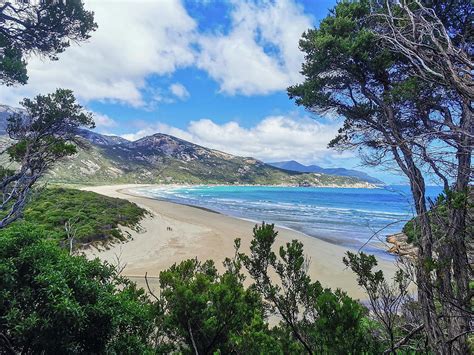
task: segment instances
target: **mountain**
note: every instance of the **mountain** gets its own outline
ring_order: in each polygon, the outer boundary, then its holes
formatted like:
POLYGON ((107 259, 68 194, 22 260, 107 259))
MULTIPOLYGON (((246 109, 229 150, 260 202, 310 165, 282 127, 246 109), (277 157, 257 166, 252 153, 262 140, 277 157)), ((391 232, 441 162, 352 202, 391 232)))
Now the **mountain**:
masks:
POLYGON ((353 170, 342 168, 323 168, 319 166, 315 165, 311 165, 307 166, 293 160, 291 161, 273 162, 268 164, 275 167, 286 170, 307 173, 319 173, 324 174, 341 176, 354 177, 372 184, 385 184, 380 180, 375 178, 363 172, 357 170, 353 170))
MULTIPOLYGON (((236 156, 216 150, 207 148, 169 135, 158 133, 132 142, 117 136, 103 135, 89 130, 80 129, 77 137, 83 142, 77 148, 77 154, 60 161, 48 175, 48 179, 53 182, 83 184, 134 183, 152 184, 157 183, 198 184, 253 184, 309 186, 353 186, 368 187, 367 183, 357 178, 323 174, 305 173, 280 169, 253 158, 236 156)), ((0 125, 12 111, 0 105, 0 125)), ((10 141, 0 130, 0 146, 5 147, 10 141)), ((0 160, 5 164, 5 155, 0 160)))
POLYGON ((130 141, 118 136, 108 135, 103 135, 89 130, 83 129, 79 129, 78 131, 78 135, 84 138, 88 141, 94 144, 102 146, 112 145, 126 143, 130 141))
POLYGON ((51 179, 58 182, 78 183, 83 184, 124 183, 162 183, 207 184, 267 184, 346 186, 365 186, 368 185, 356 178, 319 174, 310 174, 298 172, 292 172, 273 167, 253 158, 236 156, 197 145, 169 135, 159 133, 131 142, 118 137, 106 136, 84 130, 79 133, 85 143, 80 147, 77 154, 60 162, 50 174, 51 179))

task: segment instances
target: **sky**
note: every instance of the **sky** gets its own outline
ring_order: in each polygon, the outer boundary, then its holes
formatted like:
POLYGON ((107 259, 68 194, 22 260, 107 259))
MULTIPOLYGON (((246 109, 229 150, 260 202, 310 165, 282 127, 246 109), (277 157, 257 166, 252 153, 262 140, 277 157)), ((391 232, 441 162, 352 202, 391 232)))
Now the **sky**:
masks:
POLYGON ((200 145, 238 155, 255 157, 266 162, 291 160, 328 167, 356 168, 390 183, 402 182, 402 177, 394 173, 361 166, 360 160, 354 152, 337 152, 327 148, 327 144, 335 135, 342 122, 338 119, 318 117, 295 105, 286 94, 286 87, 303 81, 300 70, 304 57, 298 48, 298 41, 305 30, 315 27, 334 5, 335 1, 323 0, 120 0, 85 0, 86 8, 94 11, 98 29, 88 41, 73 45, 60 55, 58 61, 32 56, 28 59, 29 84, 16 87, 0 87, 0 103, 16 106, 22 98, 51 92, 60 87, 72 89, 79 102, 94 114, 97 132, 117 135, 133 140, 159 132, 173 135, 200 145))

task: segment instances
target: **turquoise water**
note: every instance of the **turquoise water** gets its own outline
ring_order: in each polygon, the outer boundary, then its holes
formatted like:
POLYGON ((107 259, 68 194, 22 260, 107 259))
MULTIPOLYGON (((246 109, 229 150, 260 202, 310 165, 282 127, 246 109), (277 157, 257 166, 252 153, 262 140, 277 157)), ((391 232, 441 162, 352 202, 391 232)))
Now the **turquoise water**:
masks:
MULTIPOLYGON (((355 249, 363 247, 364 251, 387 256, 383 244, 386 236, 400 231, 404 223, 413 216, 413 205, 409 186, 395 186, 373 189, 339 188, 270 187, 256 186, 195 186, 193 187, 158 188, 139 189, 140 193, 150 197, 208 208, 232 216, 260 222, 262 221, 293 229, 329 242, 355 249)), ((441 187, 428 187, 427 192, 429 197, 434 197, 441 193, 441 187)))

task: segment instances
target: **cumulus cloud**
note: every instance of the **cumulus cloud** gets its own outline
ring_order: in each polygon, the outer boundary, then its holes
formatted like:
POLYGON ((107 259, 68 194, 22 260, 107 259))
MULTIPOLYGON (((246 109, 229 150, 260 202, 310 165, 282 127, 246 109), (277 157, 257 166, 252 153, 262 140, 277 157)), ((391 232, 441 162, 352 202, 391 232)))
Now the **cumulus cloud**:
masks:
MULTIPOLYGON (((59 60, 53 62, 47 59, 31 56, 28 67, 29 81, 28 85, 12 88, 0 87, 0 102, 8 104, 17 105, 21 98, 54 91, 58 87, 73 89, 77 97, 84 102, 92 100, 107 100, 145 108, 154 106, 144 101, 154 100, 154 96, 143 95, 153 89, 146 79, 151 75, 170 75, 180 68, 195 66, 205 71, 219 84, 221 92, 232 95, 237 94, 249 95, 269 93, 284 89, 289 85, 300 80, 299 72, 303 57, 298 48, 298 41, 303 31, 312 26, 312 19, 293 0, 241 0, 231 3, 230 17, 231 21, 227 33, 199 34, 196 20, 191 17, 180 0, 165 0, 159 1, 145 0, 133 1, 85 0, 86 7, 94 12, 99 28, 86 43, 74 44, 59 56, 59 60)), ((178 99, 185 99, 187 90, 177 82, 170 88, 178 99)), ((170 98, 156 102, 172 103, 170 98)))
POLYGON ((104 114, 93 112, 93 117, 95 124, 97 128, 113 128, 118 126, 117 122, 108 116, 104 114))
POLYGON ((99 27, 88 42, 73 45, 59 56, 59 60, 54 62, 36 57, 30 58, 28 68, 29 82, 26 86, 14 88, 0 87, 0 95, 2 103, 17 104, 20 98, 53 91, 58 87, 74 89, 76 96, 84 101, 93 100, 109 100, 123 102, 135 106, 144 106, 141 90, 146 86, 146 77, 151 74, 163 75, 172 73, 178 68, 191 65, 194 61, 194 53, 191 43, 196 25, 195 21, 188 14, 180 0, 171 0, 153 1, 149 0, 131 1, 85 0, 86 7, 94 12, 99 27))
POLYGON ((235 1, 233 10, 231 14, 232 23, 230 32, 226 34, 217 34, 200 37, 198 41, 200 49, 197 60, 197 65, 208 72, 210 76, 220 83, 220 90, 227 94, 241 94, 245 95, 264 94, 279 90, 283 90, 288 86, 302 80, 299 73, 303 59, 303 55, 298 48, 298 42, 303 32, 312 26, 312 19, 304 13, 303 8, 299 6, 290 0, 265 1, 235 1))
POLYGON ((266 161, 289 160, 294 159, 306 163, 322 162, 329 159, 346 158, 351 154, 342 155, 327 149, 327 144, 335 136, 340 125, 339 123, 323 124, 306 117, 276 116, 269 116, 264 119, 254 126, 247 128, 234 121, 219 124, 208 118, 190 122, 186 129, 181 129, 161 123, 145 126, 133 133, 121 135, 126 139, 133 140, 159 132, 172 135, 185 140, 204 146, 240 156, 250 156, 266 161))
POLYGON ((181 100, 186 100, 190 95, 188 91, 185 86, 179 83, 175 83, 171 85, 170 85, 169 89, 172 94, 176 97, 181 100))

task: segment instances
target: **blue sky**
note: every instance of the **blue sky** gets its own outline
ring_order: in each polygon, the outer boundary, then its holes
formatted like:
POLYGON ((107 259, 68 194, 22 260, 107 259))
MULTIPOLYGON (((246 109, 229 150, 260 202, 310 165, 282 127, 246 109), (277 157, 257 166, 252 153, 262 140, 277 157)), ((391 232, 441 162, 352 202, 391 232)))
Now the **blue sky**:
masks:
POLYGON ((342 123, 334 119, 315 117, 295 105, 286 95, 287 86, 303 81, 299 72, 303 57, 298 48, 298 41, 303 31, 318 24, 336 2, 312 0, 242 0, 238 1, 208 0, 141 0, 137 1, 85 0, 86 6, 94 11, 99 28, 87 43, 74 44, 54 62, 41 58, 29 58, 29 83, 25 86, 12 88, 0 87, 0 102, 16 106, 22 97, 50 92, 59 87, 72 88, 81 103, 95 114, 98 132, 119 135, 132 140, 158 132, 168 133, 198 144, 235 154, 255 157, 264 161, 297 160, 303 163, 334 167, 359 168, 388 182, 400 182, 402 178, 391 173, 360 167, 360 161, 354 152, 339 153, 326 148, 327 144, 342 123))

